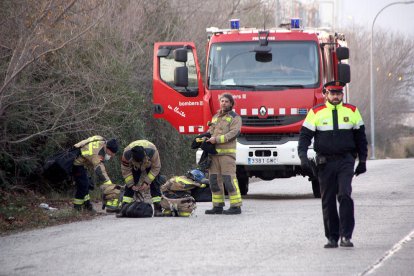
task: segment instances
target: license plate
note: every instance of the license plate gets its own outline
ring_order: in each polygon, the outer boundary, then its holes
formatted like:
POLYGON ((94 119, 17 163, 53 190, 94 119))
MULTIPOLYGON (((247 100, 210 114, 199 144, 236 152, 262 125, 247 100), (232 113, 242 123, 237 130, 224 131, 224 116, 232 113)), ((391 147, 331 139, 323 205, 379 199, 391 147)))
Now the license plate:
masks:
POLYGON ((277 158, 271 157, 267 157, 269 158, 248 158, 248 164, 276 164, 277 162, 277 158))

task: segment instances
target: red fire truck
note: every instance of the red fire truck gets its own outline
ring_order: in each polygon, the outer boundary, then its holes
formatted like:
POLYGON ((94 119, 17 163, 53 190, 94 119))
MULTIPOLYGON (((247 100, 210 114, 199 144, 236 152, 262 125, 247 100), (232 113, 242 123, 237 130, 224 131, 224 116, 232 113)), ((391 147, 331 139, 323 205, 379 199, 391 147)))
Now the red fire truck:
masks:
MULTIPOLYGON (((299 20, 293 19, 290 27, 261 30, 249 28, 239 28, 238 22, 233 20, 231 29, 208 28, 207 58, 203 81, 199 60, 197 56, 195 44, 191 42, 162 42, 154 44, 153 71, 153 91, 154 117, 167 120, 180 134, 198 134, 208 131, 207 124, 219 108, 219 96, 224 93, 232 94, 236 103, 234 109, 242 118, 241 134, 237 139, 237 149, 236 153, 237 175, 241 193, 245 195, 248 191, 249 178, 254 176, 264 180, 302 175, 297 150, 299 131, 309 109, 315 105, 324 102, 323 85, 326 81, 339 80, 350 83, 350 68, 346 61, 350 55, 343 35, 320 30, 305 30, 298 24, 299 20)), ((314 197, 320 197, 319 184, 316 179, 309 177, 314 197)), ((308 155, 313 158, 315 154, 311 145, 308 155)))

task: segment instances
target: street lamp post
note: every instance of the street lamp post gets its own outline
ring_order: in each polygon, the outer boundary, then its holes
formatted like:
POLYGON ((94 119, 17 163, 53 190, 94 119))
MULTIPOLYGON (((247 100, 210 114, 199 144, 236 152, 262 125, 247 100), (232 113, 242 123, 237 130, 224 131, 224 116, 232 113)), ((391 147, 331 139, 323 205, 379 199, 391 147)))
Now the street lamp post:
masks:
POLYGON ((373 46, 374 26, 375 22, 380 13, 387 8, 393 5, 402 4, 413 4, 414 2, 414 1, 401 1, 397 2, 394 2, 389 4, 385 6, 378 12, 374 18, 371 29, 371 33, 370 62, 370 104, 371 136, 371 159, 376 159, 375 154, 375 130, 374 101, 375 94, 374 91, 374 83, 373 62, 373 46))

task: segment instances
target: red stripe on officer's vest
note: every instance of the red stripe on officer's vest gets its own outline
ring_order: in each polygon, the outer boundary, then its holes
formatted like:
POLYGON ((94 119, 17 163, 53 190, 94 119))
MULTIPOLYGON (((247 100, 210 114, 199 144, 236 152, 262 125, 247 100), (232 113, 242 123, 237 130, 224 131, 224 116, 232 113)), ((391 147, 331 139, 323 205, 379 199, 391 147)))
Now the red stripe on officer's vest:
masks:
POLYGON ((350 109, 354 112, 355 112, 356 108, 357 107, 351 104, 345 103, 344 102, 343 106, 350 109))

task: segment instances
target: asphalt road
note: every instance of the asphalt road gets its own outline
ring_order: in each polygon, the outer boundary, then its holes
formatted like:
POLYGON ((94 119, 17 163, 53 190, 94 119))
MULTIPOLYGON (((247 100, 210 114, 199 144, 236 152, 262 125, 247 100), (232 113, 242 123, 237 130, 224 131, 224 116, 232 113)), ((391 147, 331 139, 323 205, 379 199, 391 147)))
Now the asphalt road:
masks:
POLYGON ((189 218, 147 218, 143 219, 119 218, 109 215, 90 221, 69 224, 21 233, 0 238, 0 275, 290 275, 414 275, 414 159, 399 160, 382 160, 368 161, 368 173, 354 179, 354 193, 356 224, 353 240, 355 248, 323 249, 324 239, 320 200, 312 197, 310 183, 301 177, 251 183, 249 195, 243 201, 243 214, 238 216, 205 215, 204 211, 210 207, 210 203, 199 203, 195 215, 189 218))

